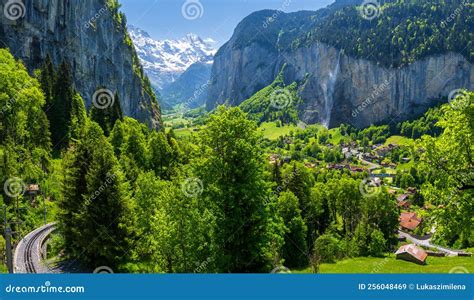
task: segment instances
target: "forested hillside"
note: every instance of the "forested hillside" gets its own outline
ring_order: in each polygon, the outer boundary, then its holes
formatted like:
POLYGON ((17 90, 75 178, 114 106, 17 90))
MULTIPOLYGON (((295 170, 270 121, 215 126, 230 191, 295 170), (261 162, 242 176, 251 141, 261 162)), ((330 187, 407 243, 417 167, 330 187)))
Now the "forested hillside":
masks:
POLYGON ((315 41, 321 41, 343 50, 346 54, 356 57, 374 61, 389 67, 396 67, 409 64, 429 56, 444 54, 450 52, 461 53, 469 62, 474 63, 474 4, 469 1, 463 0, 446 1, 442 0, 415 1, 405 0, 394 0, 392 1, 380 1, 381 6, 363 7, 349 6, 330 14, 303 38, 294 42, 296 46, 302 46, 309 45, 315 41), (366 9, 369 19, 361 17, 361 9, 366 9))
MULTIPOLYGON (((472 160, 474 123, 473 94, 466 92, 451 104, 429 113, 417 123, 406 123, 398 127, 409 136, 427 134, 416 140, 391 137, 387 125, 359 130, 346 126, 331 130, 316 125, 299 128, 276 139, 265 138, 266 132, 251 118, 239 108, 220 107, 206 118, 198 132, 187 137, 179 137, 173 130, 155 131, 131 118, 121 116, 119 107, 86 113, 82 99, 78 96, 67 77, 67 63, 55 70, 48 62, 31 77, 21 63, 5 50, 0 50, 0 104, 2 108, 0 123, 0 146, 1 178, 8 188, 2 191, 1 204, 6 206, 8 216, 15 217, 17 199, 21 207, 14 229, 24 233, 41 224, 44 197, 48 220, 57 220, 59 233, 52 239, 51 254, 61 261, 74 261, 79 269, 86 271, 105 265, 118 272, 189 272, 193 273, 264 272, 286 268, 319 271, 320 265, 354 257, 384 257, 398 245, 397 232, 400 207, 396 198, 407 190, 417 190, 411 209, 423 215, 424 223, 415 232, 422 235, 436 225, 434 238, 438 244, 464 249, 473 246, 472 160), (358 156, 348 157, 342 148, 361 149, 363 155, 383 150, 383 143, 398 139, 399 147, 391 147, 381 164, 397 164, 395 179, 375 186, 368 175, 372 172, 358 156), (47 105, 63 98, 67 113, 60 118, 47 105), (29 184, 39 184, 42 193, 35 201, 23 193, 29 184), (432 114, 436 115, 438 129, 424 126, 434 121, 432 114), (50 140, 59 140, 54 146, 50 140)), ((388 173, 391 167, 380 167, 388 173)))

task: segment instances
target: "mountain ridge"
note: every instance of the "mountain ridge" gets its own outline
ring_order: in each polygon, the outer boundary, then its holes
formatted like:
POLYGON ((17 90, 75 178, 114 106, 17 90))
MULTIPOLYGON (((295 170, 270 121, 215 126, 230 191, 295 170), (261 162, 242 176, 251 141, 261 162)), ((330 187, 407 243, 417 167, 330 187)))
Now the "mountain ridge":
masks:
MULTIPOLYGON (((355 18, 363 19, 361 15, 353 15, 356 10, 348 0, 349 5, 331 6, 313 13, 299 12, 287 14, 281 13, 274 17, 275 11, 264 10, 249 15, 238 25, 232 38, 216 53, 209 90, 207 108, 212 109, 220 104, 238 105, 272 83, 285 64, 285 84, 299 82, 298 95, 304 100, 299 110, 301 120, 311 123, 327 123, 328 128, 345 122, 360 128, 385 120, 403 120, 409 113, 419 113, 431 106, 431 99, 447 98, 451 91, 461 88, 474 89, 474 69, 468 57, 442 45, 436 50, 425 43, 425 37, 416 26, 422 22, 433 24, 444 19, 442 15, 428 6, 433 2, 418 4, 404 4, 400 1, 384 1, 392 8, 380 14, 379 20, 352 21, 364 27, 354 29, 351 36, 343 34, 331 35, 331 24, 338 24, 335 31, 344 31, 344 27, 340 27, 342 20, 346 20, 346 27, 350 28, 351 20, 355 18), (412 43, 406 43, 407 50, 403 56, 393 58, 393 66, 378 60, 380 56, 366 57, 365 48, 352 41, 366 38, 364 31, 366 27, 383 38, 397 36, 397 26, 387 32, 373 31, 382 22, 381 28, 391 28, 393 17, 405 9, 421 10, 420 16, 399 21, 400 26, 411 28, 414 36, 418 36, 419 47, 412 43), (315 29, 328 33, 328 42, 316 41, 311 35, 315 29), (336 68, 340 56, 340 73, 334 78, 330 75, 336 68), (354 53, 345 49, 346 45, 360 48, 360 52, 354 53), (353 117, 352 112, 357 110, 363 104, 364 109, 353 117), (382 92, 375 93, 381 85, 382 92)), ((461 14, 445 27, 451 32, 446 38, 457 35, 452 32, 455 25, 466 20, 472 23, 472 18, 461 14)), ((465 46, 472 34, 460 29, 459 39, 465 46)), ((389 43, 380 43, 372 47, 376 51, 385 51, 389 43)), ((458 1, 442 11, 447 11, 462 2, 458 1)), ((438 34, 437 39, 444 38, 438 34)))
POLYGON ((148 75, 154 88, 160 91, 175 81, 192 65, 199 62, 206 63, 212 63, 214 55, 216 51, 211 45, 195 34, 189 33, 180 39, 174 40, 164 39, 166 40, 158 40, 154 39, 144 30, 132 25, 128 26, 129 32, 145 71, 148 75))

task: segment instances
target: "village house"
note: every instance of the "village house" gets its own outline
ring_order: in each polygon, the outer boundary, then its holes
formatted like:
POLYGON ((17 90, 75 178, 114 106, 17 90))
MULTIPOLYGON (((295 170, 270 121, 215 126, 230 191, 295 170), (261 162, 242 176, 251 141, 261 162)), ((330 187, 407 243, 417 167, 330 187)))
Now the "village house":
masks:
POLYGON ((371 180, 372 184, 377 187, 380 187, 383 183, 382 179, 377 177, 373 177, 371 180))
POLYGON ((391 195, 395 195, 398 191, 395 189, 390 188, 389 190, 388 188, 388 193, 391 195))
POLYGON ((271 154, 269 158, 270 165, 271 164, 275 164, 279 163, 280 155, 276 154, 271 154))
POLYGON ((402 194, 397 197, 397 201, 400 202, 405 201, 409 199, 409 195, 407 194, 402 194))
POLYGON ((328 164, 327 168, 331 170, 342 170, 346 168, 346 166, 341 164, 328 164))
POLYGON ((422 220, 421 218, 418 218, 417 214, 413 212, 402 212, 400 216, 400 222, 399 224, 401 229, 404 230, 412 231, 414 230, 421 224, 422 220))
POLYGON ((413 244, 409 244, 407 245, 402 246, 396 251, 395 256, 396 254, 396 259, 399 259, 423 265, 426 264, 426 259, 428 255, 423 249, 413 244))
POLYGON ((365 170, 364 168, 355 166, 351 166, 350 168, 351 172, 364 172, 365 170))
POLYGON ((381 156, 379 157, 384 157, 391 151, 396 148, 398 148, 398 146, 393 144, 389 144, 388 146, 380 148, 376 150, 377 155, 381 156))
POLYGON ((40 189, 38 184, 28 184, 26 187, 25 191, 25 195, 29 197, 30 201, 34 201, 36 197, 40 192, 40 189))

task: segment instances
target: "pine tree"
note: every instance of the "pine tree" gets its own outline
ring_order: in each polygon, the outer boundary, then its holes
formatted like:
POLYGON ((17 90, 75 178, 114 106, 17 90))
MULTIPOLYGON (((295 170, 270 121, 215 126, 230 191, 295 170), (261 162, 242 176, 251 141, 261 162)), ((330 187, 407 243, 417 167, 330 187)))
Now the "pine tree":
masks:
POLYGON ((123 112, 121 106, 120 99, 118 93, 116 92, 114 97, 114 101, 113 105, 111 109, 110 125, 110 129, 113 128, 117 120, 123 121, 123 112))
POLYGON ((95 122, 90 122, 86 126, 81 140, 71 147, 65 159, 65 174, 63 182, 63 198, 60 203, 59 225, 65 241, 66 254, 72 257, 78 257, 88 266, 92 268, 104 265, 119 270, 128 253, 130 243, 133 238, 133 232, 134 216, 131 212, 131 200, 116 158, 113 154, 113 149, 106 139, 100 127, 95 122))
POLYGON ((69 64, 63 62, 59 67, 53 89, 54 89, 53 95, 54 99, 50 108, 50 118, 52 138, 53 145, 55 150, 63 149, 68 145, 69 129, 71 122, 71 115, 74 92, 72 85, 72 79, 69 64))
POLYGON ((101 126, 106 136, 109 136, 115 125, 118 120, 123 121, 123 114, 118 93, 115 93, 113 104, 111 107, 102 108, 98 108, 94 106, 91 107, 90 114, 90 118, 101 126))
POLYGON ((45 111, 48 115, 48 119, 51 119, 51 116, 49 115, 50 109, 53 104, 54 95, 53 90, 55 79, 55 73, 54 66, 52 62, 51 58, 48 54, 41 70, 41 71, 39 80, 44 94, 46 103, 44 107, 45 111))
POLYGON ((166 138, 165 134, 161 132, 153 132, 150 137, 148 142, 148 146, 150 157, 150 166, 152 170, 154 170, 156 175, 162 178, 167 177, 167 173, 170 167, 173 151, 166 138))
POLYGON ((77 93, 75 93, 73 99, 71 113, 71 118, 69 132, 70 136, 69 137, 70 140, 76 140, 80 138, 86 124, 87 119, 87 115, 85 106, 82 97, 77 93))

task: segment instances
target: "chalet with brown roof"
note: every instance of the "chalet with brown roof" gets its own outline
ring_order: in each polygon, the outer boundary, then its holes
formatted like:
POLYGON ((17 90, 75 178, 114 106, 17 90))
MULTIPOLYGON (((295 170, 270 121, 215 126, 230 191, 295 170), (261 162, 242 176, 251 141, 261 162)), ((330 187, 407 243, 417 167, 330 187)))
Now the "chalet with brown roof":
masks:
POLYGON ((400 222, 399 224, 401 228, 407 230, 412 231, 416 229, 420 224, 422 221, 422 219, 418 217, 416 213, 412 212, 402 212, 400 216, 400 222))
POLYGON ((24 189, 24 194, 27 195, 30 200, 30 201, 34 201, 36 198, 36 197, 40 192, 40 188, 38 184, 27 184, 25 190, 24 189))
POLYGON ((365 170, 364 168, 355 166, 351 166, 350 168, 351 172, 364 172, 365 170))
POLYGON ((409 199, 409 195, 407 194, 402 194, 397 197, 397 201, 400 202, 405 201, 409 199))
POLYGON ((423 249, 413 244, 409 244, 407 245, 402 246, 396 251, 395 256, 396 254, 396 259, 399 259, 423 265, 426 264, 426 259, 428 255, 423 249))
POLYGON ((338 164, 328 164, 327 168, 329 169, 336 170, 342 170, 346 167, 344 165, 338 164))
POLYGON ((35 195, 39 193, 39 185, 37 184, 28 184, 26 190, 27 193, 31 195, 35 195))

